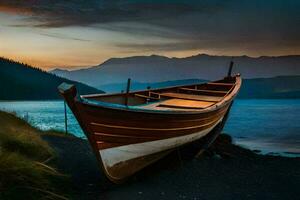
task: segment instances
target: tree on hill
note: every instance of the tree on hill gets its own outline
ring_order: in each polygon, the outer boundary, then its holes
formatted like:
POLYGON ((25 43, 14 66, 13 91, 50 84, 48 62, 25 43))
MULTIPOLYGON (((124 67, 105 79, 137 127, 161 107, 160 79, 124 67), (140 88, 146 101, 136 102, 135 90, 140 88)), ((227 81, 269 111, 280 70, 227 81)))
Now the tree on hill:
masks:
POLYGON ((104 93, 103 92, 84 84, 59 77, 53 74, 48 73, 41 69, 25 64, 8 59, 0 57, 0 100, 33 100, 56 99, 60 98, 57 88, 62 82, 66 82, 71 84, 75 84, 80 94, 104 93))

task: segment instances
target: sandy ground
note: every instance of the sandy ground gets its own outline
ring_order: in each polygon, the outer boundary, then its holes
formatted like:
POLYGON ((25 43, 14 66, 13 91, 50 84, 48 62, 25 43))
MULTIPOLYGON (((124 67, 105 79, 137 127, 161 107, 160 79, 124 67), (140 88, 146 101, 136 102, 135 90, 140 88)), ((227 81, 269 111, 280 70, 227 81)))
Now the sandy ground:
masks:
POLYGON ((293 200, 300 199, 300 158, 290 158, 258 155, 250 151, 231 144, 230 138, 225 135, 218 138, 212 147, 203 155, 199 158, 193 158, 199 148, 199 144, 195 143, 172 153, 168 156, 160 161, 140 172, 125 183, 118 185, 113 184, 108 181, 102 173, 90 148, 87 141, 81 139, 69 137, 47 136, 42 136, 57 152, 56 165, 61 172, 70 175, 72 192, 72 199, 195 199, 203 200, 228 199, 260 199, 264 200, 275 199, 293 200))

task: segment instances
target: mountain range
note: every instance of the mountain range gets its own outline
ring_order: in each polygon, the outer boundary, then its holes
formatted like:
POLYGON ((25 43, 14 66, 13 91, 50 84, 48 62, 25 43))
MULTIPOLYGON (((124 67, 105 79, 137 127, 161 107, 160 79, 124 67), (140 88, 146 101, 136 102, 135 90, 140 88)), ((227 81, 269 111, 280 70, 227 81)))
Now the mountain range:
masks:
POLYGON ((79 93, 84 94, 98 93, 102 93, 104 92, 94 88, 81 83, 63 78, 57 76, 46 72, 38 68, 33 67, 28 65, 3 58, 0 58, 0 100, 31 100, 60 99, 57 88, 62 82, 66 82, 71 84, 75 84, 77 88, 79 93))
MULTIPOLYGON (((155 56, 145 56, 141 57, 133 57, 127 58, 111 59, 98 66, 86 69, 72 71, 60 70, 54 70, 52 74, 37 68, 28 65, 0 57, 0 100, 35 100, 56 99, 60 98, 56 88, 60 83, 65 82, 75 84, 80 94, 103 93, 103 91, 110 92, 118 92, 125 90, 127 77, 134 77, 131 86, 131 90, 142 90, 148 87, 155 88, 160 88, 168 86, 199 83, 204 82, 211 75, 210 79, 217 78, 214 71, 221 77, 225 76, 228 66, 222 66, 212 67, 205 70, 203 66, 196 68, 207 72, 207 76, 201 74, 201 79, 192 77, 198 76, 196 72, 190 71, 187 68, 181 69, 176 64, 173 70, 171 65, 161 66, 156 64, 172 59, 182 60, 178 58, 170 58, 155 56), (147 69, 151 62, 157 72, 147 69), (145 65, 141 65, 135 64, 146 60, 145 65), (68 77, 72 80, 58 76, 68 77), (87 84, 83 84, 77 81, 85 82, 87 84), (189 80, 184 78, 189 76, 189 80), (215 69, 223 70, 221 72, 215 69), (98 87, 96 89, 90 86, 98 87), (130 63, 134 63, 132 67, 130 63), (134 69, 138 71, 130 71, 134 69), (179 68, 179 72, 175 71, 179 68), (90 84, 91 86, 85 85, 90 84)), ((299 56, 282 56, 280 57, 262 57, 258 58, 240 57, 234 57, 235 65, 235 71, 242 71, 247 75, 242 75, 243 79, 242 87, 238 97, 241 98, 300 98, 300 89, 299 56), (257 66, 252 63, 253 68, 246 68, 245 60, 256 60, 257 66), (260 73, 254 70, 260 65, 260 73)), ((199 55, 194 58, 195 60, 204 59, 203 57, 220 59, 222 58, 204 55, 199 55)), ((184 61, 193 59, 191 57, 183 59, 184 61)), ((226 56, 228 62, 232 59, 226 56)))
MULTIPOLYGON (((130 86, 130 90, 132 91, 145 90, 148 88, 153 88, 151 89, 173 86, 190 84, 194 84, 199 83, 206 82, 205 80, 195 79, 186 79, 184 80, 178 80, 168 81, 147 83, 145 82, 140 82, 132 81, 130 86)), ((121 92, 126 90, 127 82, 122 82, 124 83, 115 83, 102 85, 98 88, 106 92, 111 93, 121 92)))
POLYGON ((50 72, 59 76, 82 82, 91 86, 98 88, 103 88, 103 86, 113 84, 124 83, 129 78, 136 82, 152 83, 178 80, 193 79, 209 80, 220 79, 226 75, 230 61, 233 60, 235 64, 234 63, 233 73, 241 73, 243 78, 267 78, 279 76, 283 76, 300 75, 300 56, 284 56, 272 57, 264 56, 256 58, 245 56, 237 56, 233 57, 229 56, 212 56, 203 54, 193 56, 184 58, 170 58, 162 56, 153 55, 151 56, 138 56, 122 58, 112 58, 99 65, 82 69, 70 71, 60 69, 56 69, 50 72))

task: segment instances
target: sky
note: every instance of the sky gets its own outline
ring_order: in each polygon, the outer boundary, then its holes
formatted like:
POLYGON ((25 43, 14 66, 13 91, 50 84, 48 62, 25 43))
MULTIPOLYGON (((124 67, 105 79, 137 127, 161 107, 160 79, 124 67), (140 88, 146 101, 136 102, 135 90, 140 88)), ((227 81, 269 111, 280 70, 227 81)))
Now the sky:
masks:
POLYGON ((97 65, 112 57, 123 57, 139 55, 150 55, 154 54, 172 57, 185 57, 203 53, 213 55, 227 55, 231 56, 246 55, 254 57, 263 56, 293 55, 300 54, 300 0, 199 0, 195 1, 169 0, 117 0, 113 1, 103 0, 0 0, 0 56, 20 61, 48 70, 59 67, 68 69, 72 69, 93 66, 97 65))

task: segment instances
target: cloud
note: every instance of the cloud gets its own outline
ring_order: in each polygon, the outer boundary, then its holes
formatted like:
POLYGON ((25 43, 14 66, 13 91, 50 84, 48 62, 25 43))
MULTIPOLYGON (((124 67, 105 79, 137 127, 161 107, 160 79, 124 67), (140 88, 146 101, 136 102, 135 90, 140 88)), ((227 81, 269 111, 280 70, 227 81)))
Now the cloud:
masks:
POLYGON ((230 0, 226 1, 212 0, 183 1, 177 0, 170 1, 166 0, 155 1, 145 0, 141 1, 133 0, 129 1, 119 0, 114 1, 94 0, 46 0, 40 1, 30 0, 26 1, 12 0, 0 0, 0 11, 28 15, 37 22, 31 25, 46 28, 56 28, 72 26, 86 26, 118 32, 147 39, 149 37, 160 38, 166 42, 158 43, 147 40, 143 43, 139 42, 119 42, 114 45, 120 48, 126 48, 138 51, 142 49, 146 51, 165 50, 173 50, 177 51, 186 50, 208 48, 217 48, 221 49, 233 47, 258 48, 297 48, 299 51, 300 41, 300 19, 299 15, 300 5, 300 1, 288 0, 278 0, 268 1, 254 0, 250 1, 244 0, 230 0))
POLYGON ((41 23, 37 26, 48 27, 60 27, 76 25, 85 26, 90 24, 101 23, 127 21, 142 21, 152 19, 158 19, 161 17, 173 16, 191 12, 197 10, 193 4, 189 3, 184 3, 184 1, 174 1, 177 3, 169 3, 173 1, 166 1, 158 4, 159 1, 124 1, 84 0, 86 1, 78 0, 71 0, 67 1, 55 0, 48 0, 38 1, 30 0, 26 1, 12 0, 0 0, 0 10, 10 12, 33 15, 41 23))
POLYGON ((55 33, 39 33, 40 35, 44 35, 44 36, 56 38, 66 40, 64 39, 71 40, 86 42, 90 42, 91 40, 79 38, 68 36, 63 34, 55 33))

